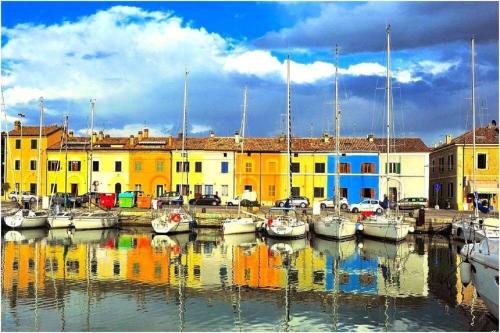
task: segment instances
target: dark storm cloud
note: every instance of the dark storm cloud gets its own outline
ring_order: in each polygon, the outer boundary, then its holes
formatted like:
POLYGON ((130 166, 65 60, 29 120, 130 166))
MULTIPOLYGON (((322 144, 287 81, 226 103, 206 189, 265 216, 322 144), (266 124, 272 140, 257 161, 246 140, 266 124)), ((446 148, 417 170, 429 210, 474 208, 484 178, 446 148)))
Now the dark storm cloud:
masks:
POLYGON ((351 6, 340 6, 335 3, 324 4, 320 15, 300 21, 292 27, 270 32, 253 42, 257 47, 273 49, 296 47, 303 48, 331 48, 336 42, 341 44, 345 52, 354 53, 358 52, 379 51, 383 49, 384 43, 384 31, 386 24, 390 23, 393 28, 392 38, 395 49, 410 49, 468 39, 474 34, 482 42, 498 40, 498 2, 492 2, 395 2, 393 3, 368 3, 351 6))

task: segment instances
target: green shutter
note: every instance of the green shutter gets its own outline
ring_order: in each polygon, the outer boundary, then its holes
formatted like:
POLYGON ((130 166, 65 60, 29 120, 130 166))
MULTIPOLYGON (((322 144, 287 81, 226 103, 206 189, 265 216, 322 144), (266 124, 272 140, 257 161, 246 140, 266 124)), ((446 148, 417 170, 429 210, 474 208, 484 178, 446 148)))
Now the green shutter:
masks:
POLYGON ((400 163, 397 163, 396 166, 396 173, 399 174, 401 173, 401 167, 400 163))

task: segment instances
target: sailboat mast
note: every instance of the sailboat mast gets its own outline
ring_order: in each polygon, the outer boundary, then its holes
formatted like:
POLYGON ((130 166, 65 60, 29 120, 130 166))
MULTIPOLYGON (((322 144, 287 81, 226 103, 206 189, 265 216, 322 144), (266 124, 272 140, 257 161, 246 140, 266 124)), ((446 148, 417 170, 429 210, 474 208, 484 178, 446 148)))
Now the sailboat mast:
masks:
POLYGON ((340 177, 339 168, 339 151, 340 129, 340 114, 338 96, 338 67, 339 49, 337 44, 336 46, 336 56, 335 79, 335 129, 336 135, 335 144, 336 148, 335 163, 336 167, 335 188, 335 195, 334 199, 335 211, 337 215, 340 214, 339 199, 339 175, 340 177))
MULTIPOLYGON (((475 132, 476 126, 475 117, 476 119, 475 112, 475 53, 475 37, 471 37, 471 69, 472 91, 471 101, 472 105, 472 134, 473 148, 472 152, 473 158, 472 183, 472 191, 474 195, 474 201, 476 201, 476 174, 475 176, 476 171, 476 167, 477 161, 475 149, 476 147, 476 136, 475 132)), ((474 211, 475 217, 478 217, 478 204, 479 203, 475 202, 475 207, 474 211)))
POLYGON ((289 197, 292 198, 292 169, 291 146, 291 106, 290 83, 290 54, 287 57, 287 102, 286 100, 287 108, 287 116, 288 120, 287 131, 287 150, 289 166, 288 181, 288 189, 289 197))
MULTIPOLYGON (((186 139, 186 126, 187 128, 186 119, 188 103, 187 101, 188 87, 188 75, 189 73, 187 67, 185 69, 184 96, 183 109, 182 134, 182 144, 181 157, 182 155, 181 164, 181 176, 180 195, 184 195, 183 187, 184 185, 184 173, 186 166, 186 155, 185 151, 186 139)), ((189 196, 189 190, 186 194, 189 196)))
MULTIPOLYGON (((67 179, 68 165, 67 167, 68 158, 67 160, 68 154, 68 116, 66 113, 65 118, 65 133, 64 131, 65 139, 65 163, 65 172, 64 189, 65 197, 67 194, 67 179)), ((60 164, 59 167, 60 169, 60 164)))
POLYGON ((37 201, 37 211, 39 208, 39 199, 41 180, 41 169, 42 165, 41 160, 41 151, 42 133, 43 119, 44 105, 44 101, 43 97, 40 97, 40 115, 39 134, 39 138, 37 146, 38 146, 38 150, 37 181, 36 191, 37 201))
POLYGON ((89 209, 90 211, 91 203, 92 182, 93 162, 93 137, 94 125, 95 103, 96 99, 92 99, 90 100, 91 108, 91 118, 90 139, 90 147, 89 164, 90 162, 89 169, 89 182, 88 186, 89 204, 89 209))
MULTIPOLYGON (((389 24, 386 29, 387 37, 387 55, 386 78, 387 76, 386 83, 386 89, 387 93, 386 100, 387 117, 386 122, 386 166, 385 170, 386 182, 386 194, 389 199, 389 179, 388 175, 389 171, 389 161, 390 139, 390 128, 391 106, 391 83, 390 60, 390 30, 391 28, 389 24)), ((386 208, 389 209, 389 207, 386 208)))
MULTIPOLYGON (((4 151, 3 168, 4 172, 3 176, 2 183, 5 184, 7 179, 7 155, 8 151, 7 148, 9 140, 9 134, 8 136, 9 131, 7 118, 5 105, 4 98, 3 89, 1 89, 1 93, 2 103, 1 105, 2 115, 4 119, 5 127, 5 131, 6 135, 4 143, 4 151)), ((5 191, 5 196, 7 196, 7 191, 5 191)))
MULTIPOLYGON (((241 135, 241 144, 240 165, 241 163, 241 159, 243 158, 244 146, 244 140, 246 124, 247 101, 247 86, 245 86, 244 92, 243 111, 241 127, 240 131, 241 135)), ((242 195, 241 195, 238 202, 238 217, 240 217, 241 211, 241 207, 242 195)), ((242 172, 240 170, 239 177, 239 182, 241 186, 241 176, 242 172)))

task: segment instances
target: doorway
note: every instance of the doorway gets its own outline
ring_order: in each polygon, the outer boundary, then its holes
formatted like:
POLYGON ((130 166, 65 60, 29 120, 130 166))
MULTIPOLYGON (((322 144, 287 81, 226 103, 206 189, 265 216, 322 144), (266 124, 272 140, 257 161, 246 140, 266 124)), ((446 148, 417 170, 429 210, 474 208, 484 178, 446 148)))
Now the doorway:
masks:
POLYGON ((114 191, 116 195, 120 194, 121 192, 121 183, 116 183, 115 186, 115 191, 114 191))
POLYGON ((163 185, 157 185, 156 188, 156 195, 157 197, 161 197, 163 195, 163 191, 164 191, 163 185))
POLYGON ((71 195, 73 196, 77 196, 78 194, 78 184, 76 183, 72 183, 71 186, 71 195))

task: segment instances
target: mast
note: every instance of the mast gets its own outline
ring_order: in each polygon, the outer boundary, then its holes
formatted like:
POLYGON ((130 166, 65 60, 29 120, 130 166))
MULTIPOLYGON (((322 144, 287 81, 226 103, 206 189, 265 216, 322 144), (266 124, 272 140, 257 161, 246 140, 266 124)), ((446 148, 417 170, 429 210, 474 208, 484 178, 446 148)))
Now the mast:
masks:
POLYGON ((340 113, 338 97, 338 68, 339 48, 336 44, 336 58, 335 79, 335 105, 334 109, 335 111, 334 117, 335 115, 335 127, 336 137, 335 142, 336 150, 335 161, 336 165, 335 190, 334 202, 336 215, 340 215, 339 198, 339 175, 340 177, 339 168, 339 151, 340 129, 340 113))
POLYGON ((39 200, 41 177, 41 169, 42 165, 41 160, 41 153, 42 131, 43 119, 44 105, 44 101, 43 97, 40 97, 40 115, 39 134, 38 147, 37 178, 37 185, 36 189, 37 203, 36 208, 39 209, 39 200))
MULTIPOLYGON (((391 106, 391 83, 390 60, 390 29, 392 28, 388 24, 386 29, 387 37, 387 55, 386 78, 387 76, 386 83, 386 88, 387 92, 386 101, 387 116, 386 123, 386 147, 387 145, 386 154, 386 166, 385 170, 386 184, 386 195, 389 200, 389 179, 388 175, 389 171, 389 161, 390 139, 390 128, 391 106)), ((387 211, 390 209, 388 204, 387 211)))
POLYGON ((478 215, 478 203, 476 199, 476 179, 475 174, 477 161, 475 149, 476 143, 476 138, 475 131, 476 127, 475 118, 476 118, 475 113, 475 37, 471 37, 471 64, 472 96, 471 100, 472 106, 472 126, 473 156, 472 184, 472 192, 473 190, 475 204, 474 215, 477 219, 478 215))
MULTIPOLYGON (((186 154, 185 150, 186 140, 186 131, 187 123, 186 125, 187 117, 187 110, 188 104, 187 100, 188 88, 188 76, 189 72, 186 66, 185 71, 184 94, 183 110, 182 133, 182 144, 181 157, 182 155, 181 164, 181 177, 180 194, 183 195, 184 176, 184 172, 186 167, 186 154)), ((187 191, 187 195, 189 196, 189 191, 187 191)))
POLYGON ((95 104, 96 100, 94 99, 90 99, 91 109, 91 120, 90 141, 90 153, 89 158, 90 164, 89 169, 90 167, 89 178, 89 182, 88 187, 89 187, 88 191, 89 199, 89 209, 90 211, 91 203, 92 182, 93 162, 93 134, 94 122, 95 104))
MULTIPOLYGON (((241 127, 240 131, 241 135, 241 147, 240 162, 240 166, 242 157, 243 159, 244 143, 243 139, 244 140, 246 124, 247 101, 247 86, 245 86, 244 91, 243 111, 241 127)), ((239 200, 238 203, 238 217, 240 217, 242 196, 239 200)), ((241 172, 240 170, 239 177, 239 182, 241 186, 241 172)))
MULTIPOLYGON (((1 91, 2 104, 1 105, 2 110, 2 114, 4 118, 5 128, 6 128, 5 132, 6 134, 4 144, 4 157, 2 171, 3 169, 3 175, 2 184, 6 184, 7 176, 7 155, 8 151, 7 148, 9 140, 9 138, 8 131, 9 133, 7 118, 5 104, 4 99, 3 88, 1 91)), ((7 191, 4 191, 5 196, 7 197, 7 191)))
POLYGON ((290 54, 287 57, 287 99, 286 103, 287 107, 287 116, 288 120, 287 131, 287 150, 289 166, 288 181, 288 190, 290 200, 292 195, 292 169, 291 146, 291 106, 290 83, 290 54))
POLYGON ((68 144, 68 116, 66 113, 65 118, 65 142, 65 172, 64 189, 65 197, 67 194, 67 175, 68 169, 67 162, 68 144))

